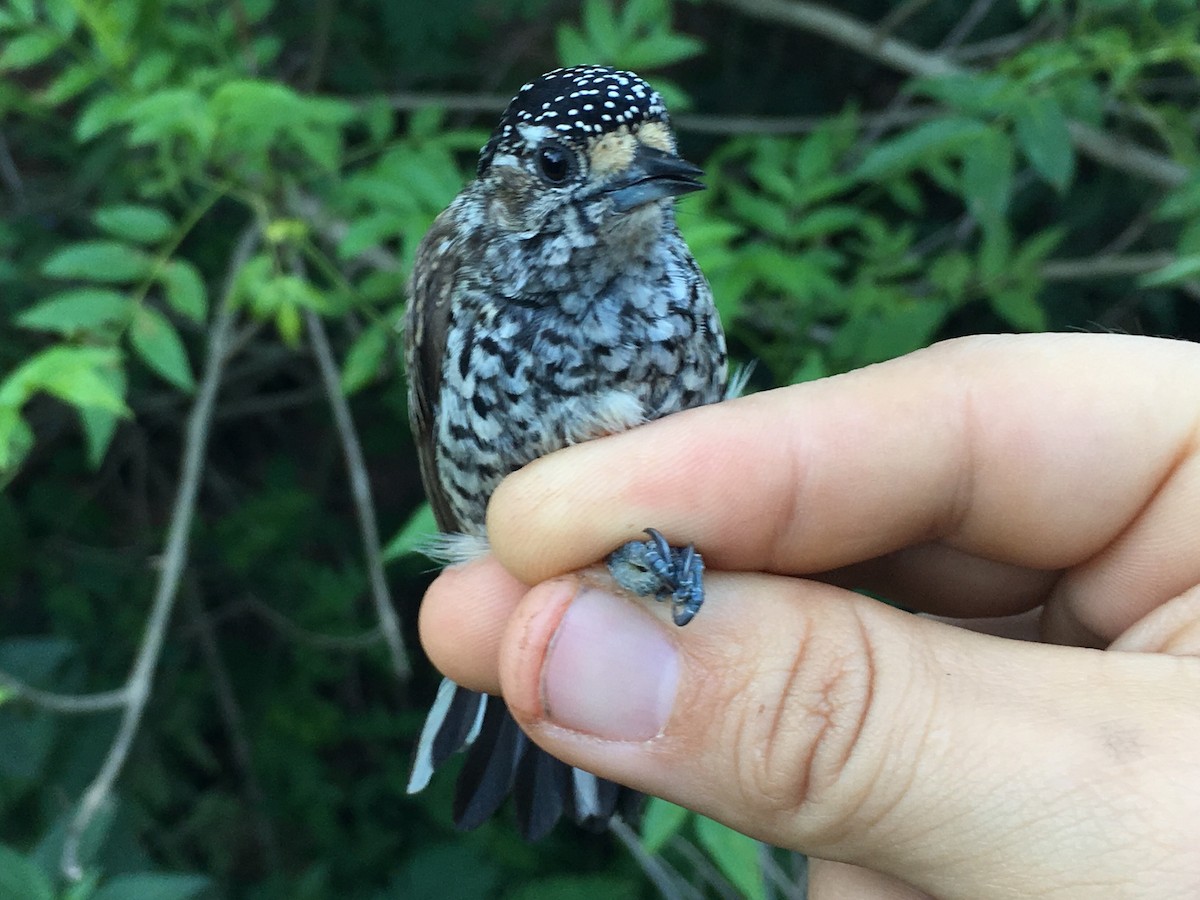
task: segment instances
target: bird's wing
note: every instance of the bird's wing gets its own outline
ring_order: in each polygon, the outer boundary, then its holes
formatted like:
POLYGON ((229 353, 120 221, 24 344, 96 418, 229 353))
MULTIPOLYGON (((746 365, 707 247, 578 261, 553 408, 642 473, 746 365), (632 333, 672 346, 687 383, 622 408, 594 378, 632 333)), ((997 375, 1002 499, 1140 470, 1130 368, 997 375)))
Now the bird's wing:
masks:
POLYGON ((457 239, 452 206, 438 216, 418 248, 409 287, 409 298, 404 331, 406 368, 409 385, 409 416, 417 451, 422 480, 439 528, 446 533, 465 530, 451 509, 438 477, 436 461, 436 407, 441 388, 443 359, 455 293, 459 286, 458 254, 453 245, 457 239))

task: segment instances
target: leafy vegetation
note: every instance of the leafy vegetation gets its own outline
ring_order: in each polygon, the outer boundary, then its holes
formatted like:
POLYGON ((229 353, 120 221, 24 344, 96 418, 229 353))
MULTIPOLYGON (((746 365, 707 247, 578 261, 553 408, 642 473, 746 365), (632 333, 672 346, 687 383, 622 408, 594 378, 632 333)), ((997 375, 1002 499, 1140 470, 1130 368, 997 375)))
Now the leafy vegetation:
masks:
POLYGON ((413 251, 426 226, 462 185, 500 107, 521 82, 559 63, 602 62, 639 70, 667 94, 686 155, 705 164, 710 190, 682 202, 679 219, 714 288, 738 359, 757 358, 756 388, 809 379, 896 356, 950 335, 1001 330, 1109 329, 1195 338, 1200 330, 1200 13, 1186 0, 977 0, 973 3, 854 0, 827 9, 791 0, 544 0, 300 3, 295 0, 3 0, 0 8, 0 456, 0 896, 96 900, 448 897, 560 898, 653 896, 645 853, 673 877, 720 896, 798 896, 796 861, 665 802, 650 803, 638 851, 563 828, 540 846, 523 845, 503 818, 467 836, 449 828, 448 777, 414 799, 403 795, 408 755, 436 678, 425 662, 407 659, 426 570, 410 550, 428 526, 408 430, 396 332, 413 251))

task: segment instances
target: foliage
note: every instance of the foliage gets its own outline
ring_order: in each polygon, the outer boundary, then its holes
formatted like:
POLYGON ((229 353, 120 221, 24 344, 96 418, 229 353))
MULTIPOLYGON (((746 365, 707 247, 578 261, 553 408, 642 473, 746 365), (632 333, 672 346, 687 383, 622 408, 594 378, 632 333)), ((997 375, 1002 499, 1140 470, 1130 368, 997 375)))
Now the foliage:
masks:
MULTIPOLYGON (((633 857, 616 845, 562 829, 537 848, 521 844, 503 818, 467 836, 449 829, 447 777, 416 798, 403 796, 408 754, 436 677, 423 665, 410 685, 398 684, 370 600, 372 587, 332 406, 348 396, 385 536, 383 552, 411 646, 425 566, 412 552, 430 528, 408 432, 396 334, 415 243, 465 180, 504 98, 488 99, 559 63, 605 62, 643 71, 668 94, 685 154, 705 163, 710 190, 680 203, 680 222, 716 293, 736 358, 757 358, 756 388, 815 378, 902 354, 946 336, 1000 330, 1100 328, 1197 337, 1200 288, 1200 13, 1185 0, 1000 0, 971 23, 979 4, 914 4, 897 19, 872 0, 837 4, 841 16, 889 24, 892 38, 921 47, 905 61, 858 49, 835 26, 814 34, 751 14, 752 3, 625 0, 301 4, 295 0, 8 0, 0 5, 0 317, 0 521, 0 895, 73 900, 445 896, 449 876, 461 897, 648 897, 652 891, 633 857), (162 552, 187 468, 174 462, 196 445, 194 417, 212 426, 195 479, 199 505, 182 523, 189 554, 146 711, 118 783, 80 837, 81 880, 65 880, 59 866, 78 802, 112 747, 119 710, 57 713, 32 688, 85 699, 126 679, 168 562, 162 552), (313 364, 314 322, 329 332, 341 370, 335 399, 313 364)), ((656 801, 642 823, 644 846, 702 889, 763 896, 783 861, 725 827, 656 801)))

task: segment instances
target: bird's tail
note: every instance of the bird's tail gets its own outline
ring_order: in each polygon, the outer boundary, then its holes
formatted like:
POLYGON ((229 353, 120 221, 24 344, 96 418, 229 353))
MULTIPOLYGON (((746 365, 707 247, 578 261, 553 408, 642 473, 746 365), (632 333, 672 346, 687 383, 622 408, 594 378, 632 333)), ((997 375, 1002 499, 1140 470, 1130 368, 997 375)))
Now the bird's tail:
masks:
POLYGON ((550 831, 564 813, 583 826, 602 831, 614 814, 633 815, 641 801, 638 793, 564 764, 532 743, 515 723, 502 699, 470 691, 444 678, 425 723, 416 750, 407 793, 417 793, 427 785, 435 770, 456 752, 467 749, 467 757, 457 781, 453 813, 457 828, 473 829, 492 816, 510 793, 513 797, 520 832, 527 840, 538 840, 550 831))

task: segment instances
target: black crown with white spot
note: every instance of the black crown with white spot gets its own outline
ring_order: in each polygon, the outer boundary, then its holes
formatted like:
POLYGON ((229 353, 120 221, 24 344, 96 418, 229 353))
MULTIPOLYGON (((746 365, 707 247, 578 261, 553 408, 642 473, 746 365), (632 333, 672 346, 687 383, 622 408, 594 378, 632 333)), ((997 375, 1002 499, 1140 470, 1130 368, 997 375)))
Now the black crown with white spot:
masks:
POLYGON ((644 80, 634 73, 603 66, 578 66, 556 69, 524 85, 510 103, 481 153, 476 174, 483 175, 496 153, 519 150, 524 144, 518 125, 546 126, 559 133, 565 141, 575 141, 612 131, 625 124, 634 128, 646 121, 667 121, 667 112, 661 96, 644 80))

